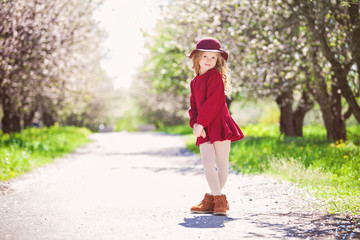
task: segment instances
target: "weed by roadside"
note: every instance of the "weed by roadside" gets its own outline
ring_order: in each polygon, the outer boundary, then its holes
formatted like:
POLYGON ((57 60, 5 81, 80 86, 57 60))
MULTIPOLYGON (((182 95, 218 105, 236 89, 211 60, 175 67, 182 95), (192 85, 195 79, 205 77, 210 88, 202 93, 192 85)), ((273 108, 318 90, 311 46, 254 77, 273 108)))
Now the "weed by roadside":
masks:
POLYGON ((55 158, 72 151, 77 147, 86 143, 89 142, 87 136, 91 133, 89 129, 69 126, 61 127, 56 125, 48 128, 32 128, 26 129, 19 133, 5 134, 0 133, 0 180, 6 180, 20 175, 25 172, 29 171, 46 163, 50 162, 55 158))

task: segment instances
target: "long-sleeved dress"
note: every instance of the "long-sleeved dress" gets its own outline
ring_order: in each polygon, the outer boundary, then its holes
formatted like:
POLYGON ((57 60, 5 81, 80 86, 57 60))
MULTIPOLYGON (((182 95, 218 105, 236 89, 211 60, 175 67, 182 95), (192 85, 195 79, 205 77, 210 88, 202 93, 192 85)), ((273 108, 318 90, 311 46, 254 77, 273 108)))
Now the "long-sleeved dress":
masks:
POLYGON ((191 86, 190 105, 189 111, 190 119, 189 123, 192 128, 195 123, 201 124, 204 128, 206 133, 206 137, 198 137, 196 143, 197 146, 203 143, 210 141, 210 143, 217 141, 231 140, 233 142, 242 139, 244 135, 239 127, 230 115, 226 102, 226 99, 224 85, 221 75, 217 69, 213 68, 205 73, 197 76, 192 80, 190 86, 191 86))

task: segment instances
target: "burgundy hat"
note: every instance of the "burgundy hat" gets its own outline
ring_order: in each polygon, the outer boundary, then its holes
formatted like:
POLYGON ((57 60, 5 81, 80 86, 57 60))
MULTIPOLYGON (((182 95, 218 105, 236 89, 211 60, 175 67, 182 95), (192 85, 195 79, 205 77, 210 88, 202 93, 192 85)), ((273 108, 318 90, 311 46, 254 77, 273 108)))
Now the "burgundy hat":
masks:
POLYGON ((197 42, 196 49, 192 51, 190 55, 187 57, 191 58, 196 51, 203 51, 216 52, 220 52, 220 53, 225 60, 226 62, 228 58, 228 53, 222 50, 220 42, 217 39, 213 38, 202 38, 197 42))

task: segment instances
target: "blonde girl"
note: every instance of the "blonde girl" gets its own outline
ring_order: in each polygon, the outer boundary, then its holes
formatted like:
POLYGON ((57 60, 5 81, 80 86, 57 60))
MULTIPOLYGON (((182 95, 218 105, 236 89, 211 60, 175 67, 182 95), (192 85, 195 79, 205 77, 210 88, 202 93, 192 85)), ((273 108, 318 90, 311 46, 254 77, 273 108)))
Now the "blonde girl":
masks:
POLYGON ((216 38, 203 38, 197 42, 196 48, 189 56, 193 61, 193 68, 195 72, 195 76, 190 85, 191 89, 189 114, 190 116, 190 125, 193 129, 193 133, 197 136, 196 145, 199 146, 206 179, 212 193, 206 193, 202 201, 191 208, 191 212, 196 213, 213 213, 216 215, 226 215, 226 212, 229 208, 226 196, 222 194, 222 190, 227 180, 229 164, 229 155, 231 142, 237 141, 243 138, 244 136, 241 130, 230 115, 226 102, 226 94, 230 94, 231 91, 230 78, 227 73, 227 67, 228 53, 221 49, 221 44, 216 38))

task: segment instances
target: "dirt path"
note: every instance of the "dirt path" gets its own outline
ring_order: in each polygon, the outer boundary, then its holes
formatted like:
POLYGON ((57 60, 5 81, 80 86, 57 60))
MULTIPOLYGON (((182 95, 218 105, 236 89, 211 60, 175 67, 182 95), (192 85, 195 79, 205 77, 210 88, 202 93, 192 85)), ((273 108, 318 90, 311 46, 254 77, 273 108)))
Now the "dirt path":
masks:
POLYGON ((185 150, 181 137, 155 133, 104 133, 92 135, 93 142, 56 161, 8 183, 0 183, 0 239, 47 239, 183 239, 301 239, 337 239, 343 236, 356 238, 356 233, 347 234, 334 217, 312 213, 314 200, 305 192, 286 182, 280 182, 269 177, 230 174, 227 186, 225 190, 230 204, 229 216, 196 215, 190 214, 189 209, 192 205, 200 201, 204 193, 208 190, 202 170, 199 157, 185 150))

